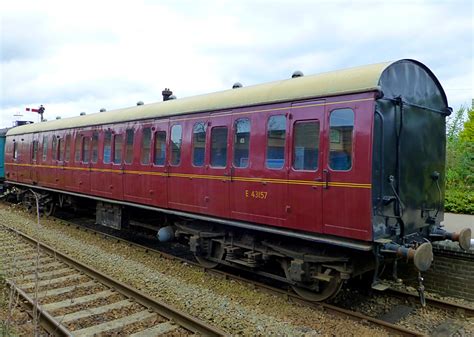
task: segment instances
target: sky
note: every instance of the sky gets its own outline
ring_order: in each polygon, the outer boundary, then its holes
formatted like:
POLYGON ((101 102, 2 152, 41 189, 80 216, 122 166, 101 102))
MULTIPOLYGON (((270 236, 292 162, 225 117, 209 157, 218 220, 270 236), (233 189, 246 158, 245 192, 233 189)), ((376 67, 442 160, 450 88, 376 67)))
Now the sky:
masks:
POLYGON ((449 105, 456 110, 461 106, 470 106, 474 97, 473 48, 473 6, 471 0, 393 0, 389 1, 241 0, 108 1, 0 0, 0 127, 9 127, 17 119, 38 121, 38 114, 25 112, 25 108, 36 108, 42 103, 46 109, 45 118, 78 116, 80 112, 95 113, 102 108, 109 110, 135 105, 139 101, 150 103, 162 100, 161 92, 166 86, 179 98, 228 89, 237 81, 246 86, 288 78, 296 70, 310 74, 405 58, 416 59, 427 65, 436 75, 447 93, 449 105))

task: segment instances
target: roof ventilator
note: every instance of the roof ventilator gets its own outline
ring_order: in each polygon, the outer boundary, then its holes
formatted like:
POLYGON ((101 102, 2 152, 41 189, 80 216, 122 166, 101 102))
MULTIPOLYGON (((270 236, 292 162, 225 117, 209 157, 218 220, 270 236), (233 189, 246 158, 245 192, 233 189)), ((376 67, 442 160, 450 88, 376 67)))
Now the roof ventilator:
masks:
MULTIPOLYGON (((172 99, 174 98, 170 98, 173 96, 173 92, 168 88, 166 88, 162 91, 163 101, 166 101, 172 99)), ((174 99, 176 98, 175 96, 174 99)))
POLYGON ((302 72, 298 70, 296 71, 294 71, 292 75, 292 78, 302 77, 304 76, 303 72, 302 72))

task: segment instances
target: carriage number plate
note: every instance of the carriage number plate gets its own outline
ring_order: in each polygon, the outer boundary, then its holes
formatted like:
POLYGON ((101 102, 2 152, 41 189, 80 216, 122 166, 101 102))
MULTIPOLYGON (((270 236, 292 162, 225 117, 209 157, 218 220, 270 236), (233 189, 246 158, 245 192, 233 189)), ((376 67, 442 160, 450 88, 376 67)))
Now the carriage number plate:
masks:
POLYGON ((263 191, 245 190, 245 197, 247 198, 262 199, 266 199, 269 192, 263 191))

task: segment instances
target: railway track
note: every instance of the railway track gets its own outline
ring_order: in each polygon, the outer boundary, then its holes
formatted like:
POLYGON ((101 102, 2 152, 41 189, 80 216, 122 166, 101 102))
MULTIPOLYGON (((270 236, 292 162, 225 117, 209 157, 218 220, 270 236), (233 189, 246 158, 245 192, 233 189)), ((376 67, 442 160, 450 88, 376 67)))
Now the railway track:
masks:
POLYGON ((231 279, 247 283, 254 287, 264 291, 284 297, 294 302, 316 309, 322 309, 328 313, 348 319, 361 322, 366 322, 384 330, 391 335, 406 336, 426 336, 422 333, 416 332, 398 325, 365 315, 361 313, 339 307, 338 306, 322 302, 311 302, 306 300, 289 290, 286 290, 253 280, 246 278, 218 269, 209 269, 204 267, 198 263, 185 258, 179 257, 129 240, 105 233, 99 230, 66 221, 66 225, 75 227, 77 229, 92 233, 105 239, 110 240, 138 248, 149 254, 156 254, 159 258, 173 259, 201 269, 207 273, 215 275, 227 279, 231 279))
MULTIPOLYGON (((201 269, 208 273, 224 278, 238 280, 250 284, 254 287, 264 291, 284 297, 290 301, 302 304, 306 306, 324 310, 324 311, 336 316, 355 321, 360 321, 384 330, 391 335, 414 336, 423 336, 423 333, 411 330, 396 324, 393 324, 352 310, 348 310, 339 306, 325 303, 315 303, 306 301, 290 291, 236 275, 236 274, 217 269, 208 269, 186 258, 175 256, 149 246, 144 245, 130 240, 137 240, 133 235, 131 239, 119 238, 116 233, 108 234, 99 229, 90 227, 81 222, 71 222, 76 220, 57 218, 65 225, 94 234, 108 240, 120 243, 138 248, 147 253, 156 255, 158 257, 176 260, 201 269)), ((453 303, 448 303, 440 300, 428 298, 427 302, 429 306, 455 311, 457 313, 461 313, 466 317, 474 316, 474 312, 472 308, 453 303)), ((413 305, 418 301, 416 294, 404 293, 394 290, 389 292, 394 296, 404 299, 408 297, 413 298, 413 305)))
POLYGON ((222 336, 224 332, 185 313, 181 312, 126 285, 63 254, 15 229, 0 225, 0 251, 1 271, 6 277, 6 283, 21 298, 20 302, 33 317, 38 317, 39 323, 48 334, 59 336, 91 336, 101 334, 128 335, 137 337, 144 336, 156 336, 170 333, 178 335, 191 335, 222 336))
MULTIPOLYGON (((464 305, 457 303, 440 300, 435 298, 427 297, 426 302, 427 306, 430 306, 438 308, 453 311, 462 314, 466 317, 474 317, 474 308, 469 306, 464 305)), ((404 290, 398 289, 390 288, 385 291, 392 296, 398 297, 403 299, 410 298, 415 301, 419 300, 418 294, 412 293, 404 290)))

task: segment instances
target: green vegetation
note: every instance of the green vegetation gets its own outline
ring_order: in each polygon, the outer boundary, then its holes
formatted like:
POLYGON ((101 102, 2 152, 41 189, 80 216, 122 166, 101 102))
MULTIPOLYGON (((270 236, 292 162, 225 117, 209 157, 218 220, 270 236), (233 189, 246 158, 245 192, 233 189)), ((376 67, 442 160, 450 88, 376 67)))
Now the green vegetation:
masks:
POLYGON ((474 214, 474 108, 468 109, 462 107, 457 111, 448 119, 447 132, 447 150, 446 185, 445 208, 446 211, 457 213, 474 214))
MULTIPOLYGON (((5 277, 0 270, 0 336, 12 336, 12 332, 10 328, 8 326, 6 321, 8 313, 8 287, 5 281, 5 277)), ((0 260, 0 263, 4 262, 0 260)))

